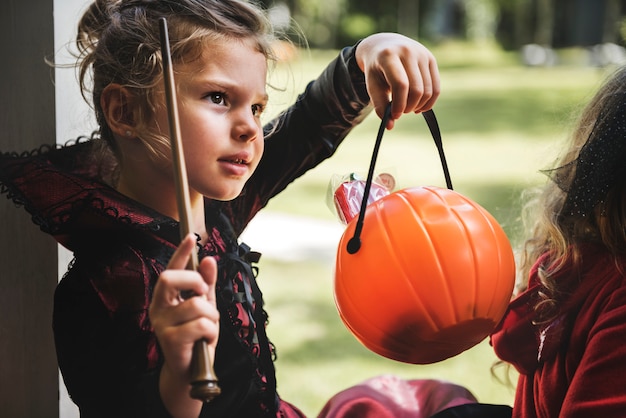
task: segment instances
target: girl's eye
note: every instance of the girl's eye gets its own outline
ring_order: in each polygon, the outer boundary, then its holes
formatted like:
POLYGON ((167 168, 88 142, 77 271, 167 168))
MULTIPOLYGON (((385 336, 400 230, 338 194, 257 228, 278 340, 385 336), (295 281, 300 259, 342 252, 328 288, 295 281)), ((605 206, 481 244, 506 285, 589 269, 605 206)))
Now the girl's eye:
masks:
POLYGON ((217 104, 219 105, 223 105, 225 104, 226 96, 224 93, 216 92, 207 95, 207 99, 211 101, 211 103, 217 104))
POLYGON ((256 105, 252 105, 252 112, 255 117, 259 117, 261 115, 265 108, 265 106, 261 104, 254 104, 256 105))

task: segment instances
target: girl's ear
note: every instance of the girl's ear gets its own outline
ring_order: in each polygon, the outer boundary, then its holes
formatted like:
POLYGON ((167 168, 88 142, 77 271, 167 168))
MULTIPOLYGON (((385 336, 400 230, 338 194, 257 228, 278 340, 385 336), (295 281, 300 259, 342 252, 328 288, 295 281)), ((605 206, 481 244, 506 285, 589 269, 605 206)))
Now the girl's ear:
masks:
POLYGON ((118 84, 112 83, 104 88, 101 95, 100 102, 106 122, 113 133, 119 137, 132 138, 136 137, 133 107, 134 97, 128 89, 118 84))

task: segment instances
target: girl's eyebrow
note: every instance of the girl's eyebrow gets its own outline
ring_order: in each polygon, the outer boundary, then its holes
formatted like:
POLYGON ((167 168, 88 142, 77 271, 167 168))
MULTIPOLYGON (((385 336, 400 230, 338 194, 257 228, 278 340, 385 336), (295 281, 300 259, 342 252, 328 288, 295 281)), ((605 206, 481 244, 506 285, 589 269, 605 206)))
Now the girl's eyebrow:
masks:
MULTIPOLYGON (((221 90, 226 91, 224 92, 241 90, 241 86, 237 83, 228 79, 220 78, 208 77, 204 78, 200 75, 198 76, 192 76, 192 82, 200 84, 205 88, 221 90)), ((269 101, 269 94, 265 91, 261 94, 260 101, 265 102, 269 101)))

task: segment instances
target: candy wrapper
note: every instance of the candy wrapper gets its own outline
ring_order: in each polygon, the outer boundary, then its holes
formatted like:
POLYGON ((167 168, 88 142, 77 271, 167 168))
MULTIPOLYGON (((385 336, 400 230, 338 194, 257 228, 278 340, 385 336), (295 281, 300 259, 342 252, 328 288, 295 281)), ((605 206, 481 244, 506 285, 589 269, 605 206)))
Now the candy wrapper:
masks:
MULTIPOLYGON (((329 201, 329 205, 336 213, 343 224, 348 224, 355 217, 359 214, 363 198, 366 181, 353 172, 352 174, 341 176, 333 176, 329 188, 329 201)), ((390 173, 381 173, 376 176, 372 183, 367 201, 367 205, 391 193, 395 187, 395 179, 390 173)))

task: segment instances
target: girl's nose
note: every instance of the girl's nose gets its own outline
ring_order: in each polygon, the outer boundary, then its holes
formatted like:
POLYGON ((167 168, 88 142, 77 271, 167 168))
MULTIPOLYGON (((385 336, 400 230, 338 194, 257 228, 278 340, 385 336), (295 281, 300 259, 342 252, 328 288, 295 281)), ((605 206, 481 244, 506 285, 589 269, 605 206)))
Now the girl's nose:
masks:
POLYGON ((260 130, 260 125, 258 120, 253 114, 251 109, 247 109, 237 113, 236 120, 234 126, 234 138, 246 142, 256 140, 259 134, 260 130))

